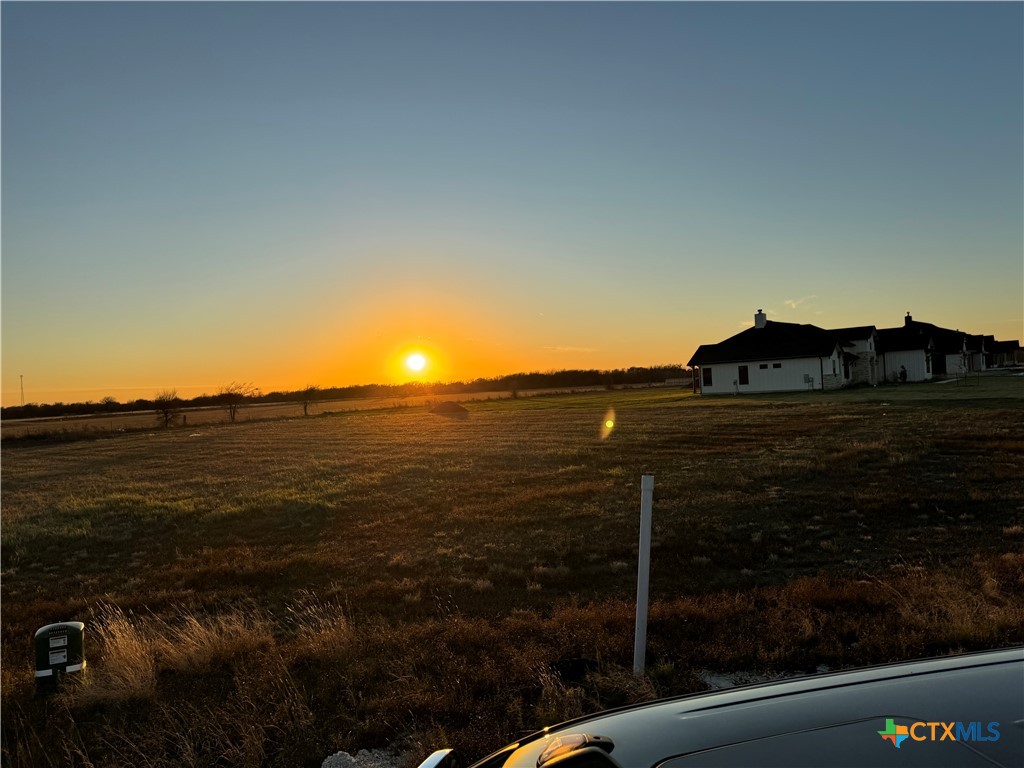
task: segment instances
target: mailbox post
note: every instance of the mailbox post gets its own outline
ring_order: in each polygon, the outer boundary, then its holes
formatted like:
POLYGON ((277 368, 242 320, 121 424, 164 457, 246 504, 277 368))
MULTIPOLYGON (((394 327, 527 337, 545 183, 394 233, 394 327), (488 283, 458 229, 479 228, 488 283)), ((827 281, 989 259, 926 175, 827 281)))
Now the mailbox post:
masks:
POLYGON ((637 598, 634 648, 634 676, 641 677, 645 672, 646 641, 648 613, 649 581, 654 475, 642 475, 641 480, 641 501, 640 534, 638 556, 637 598))
POLYGON ((36 669, 35 673, 37 692, 43 694, 55 693, 66 674, 80 674, 86 667, 83 646, 84 623, 80 622, 66 622, 46 625, 35 632, 35 655, 36 669))

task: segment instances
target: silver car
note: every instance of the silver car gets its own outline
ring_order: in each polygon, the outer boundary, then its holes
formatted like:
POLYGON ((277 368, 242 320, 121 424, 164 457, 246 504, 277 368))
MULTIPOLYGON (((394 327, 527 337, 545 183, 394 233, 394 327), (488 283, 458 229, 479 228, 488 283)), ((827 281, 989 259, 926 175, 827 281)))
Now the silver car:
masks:
MULTIPOLYGON (((475 763, 472 768, 884 768, 915 768, 947 766, 1021 768, 1024 764, 1024 648, 1012 648, 824 674, 667 699, 603 712, 543 729, 475 763)), ((464 768, 465 764, 454 750, 441 750, 431 755, 419 768, 464 768)))

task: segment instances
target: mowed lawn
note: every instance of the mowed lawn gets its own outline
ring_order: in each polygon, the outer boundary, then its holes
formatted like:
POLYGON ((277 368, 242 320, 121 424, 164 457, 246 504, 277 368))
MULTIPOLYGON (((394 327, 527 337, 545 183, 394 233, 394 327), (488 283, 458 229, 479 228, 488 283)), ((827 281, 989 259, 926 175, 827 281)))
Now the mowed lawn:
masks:
POLYGON ((1024 642, 1024 377, 979 378, 972 386, 914 385, 826 394, 701 398, 680 390, 613 391, 467 403, 468 419, 455 420, 408 408, 180 428, 69 442, 6 444, 2 452, 3 748, 9 764, 196 765, 314 765, 333 750, 398 745, 413 759, 443 739, 479 756, 524 731, 592 708, 700 688, 698 670, 790 672, 1024 642), (88 677, 65 695, 45 702, 32 698, 31 637, 36 627, 58 620, 85 620, 88 677), (628 678, 642 474, 655 475, 650 676, 639 683, 628 678), (616 425, 604 441, 599 433, 610 408, 616 425))

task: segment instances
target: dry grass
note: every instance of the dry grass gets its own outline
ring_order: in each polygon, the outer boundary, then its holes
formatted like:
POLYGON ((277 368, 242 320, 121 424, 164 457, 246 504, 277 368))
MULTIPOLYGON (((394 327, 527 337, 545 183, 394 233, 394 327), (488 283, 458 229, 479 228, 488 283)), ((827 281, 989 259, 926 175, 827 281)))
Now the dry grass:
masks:
POLYGON ((97 705, 109 702, 127 702, 154 698, 156 691, 159 637, 156 626, 141 625, 116 607, 101 608, 97 620, 92 625, 102 650, 101 664, 94 662, 86 677, 82 677, 82 685, 77 686, 73 693, 74 699, 85 706, 97 705))
POLYGON ((317 765, 328 753, 392 745, 420 756, 446 742, 479 756, 528 730, 596 708, 700 689, 699 670, 780 672, 855 665, 1024 642, 1024 480, 1024 442, 1019 438, 1023 397, 889 404, 817 397, 702 400, 666 392, 619 392, 474 404, 468 421, 452 422, 411 410, 236 425, 192 438, 179 431, 86 443, 3 447, 3 757, 5 765, 317 765), (86 621, 87 675, 63 695, 47 701, 34 699, 29 640, 36 627, 63 618, 86 621), (639 474, 656 474, 648 678, 637 682, 630 674, 639 474), (601 415, 614 405, 619 426, 607 442, 597 439, 601 415))
MULTIPOLYGON (((215 616, 133 617, 106 606, 89 622, 97 642, 88 674, 45 707, 63 723, 87 722, 101 711, 106 725, 101 739, 65 742, 63 748, 95 765, 204 765, 214 757, 225 765, 299 765, 339 749, 449 741, 479 755, 529 730, 598 709, 701 689, 696 673, 702 669, 767 673, 853 665, 1020 642, 1024 620, 1024 556, 979 558, 969 567, 928 572, 920 567, 896 566, 879 579, 807 577, 779 586, 659 600, 652 605, 648 676, 637 681, 630 672, 632 603, 612 599, 596 604, 563 602, 547 613, 521 610, 487 620, 456 614, 404 625, 372 620, 351 624, 341 607, 306 595, 278 620, 263 612, 229 611, 215 616)), ((24 691, 4 721, 10 765, 35 765, 41 745, 56 735, 37 719, 41 702, 24 699, 24 691)))

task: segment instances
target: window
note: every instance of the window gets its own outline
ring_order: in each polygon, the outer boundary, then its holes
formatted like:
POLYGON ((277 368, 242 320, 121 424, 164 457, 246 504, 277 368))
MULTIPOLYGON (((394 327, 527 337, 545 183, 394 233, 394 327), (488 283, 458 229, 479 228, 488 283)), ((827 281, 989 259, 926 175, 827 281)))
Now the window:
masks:
POLYGON ((768 364, 760 364, 759 367, 760 370, 767 370, 768 368, 768 364))
POLYGON ((702 386, 708 387, 712 386, 712 369, 707 367, 702 368, 702 386))
POLYGON ((782 366, 782 364, 780 363, 773 363, 772 366, 773 369, 780 369, 782 366))
POLYGON ((738 373, 739 371, 739 385, 748 385, 749 383, 748 366, 744 365, 745 366, 739 366, 738 373))

